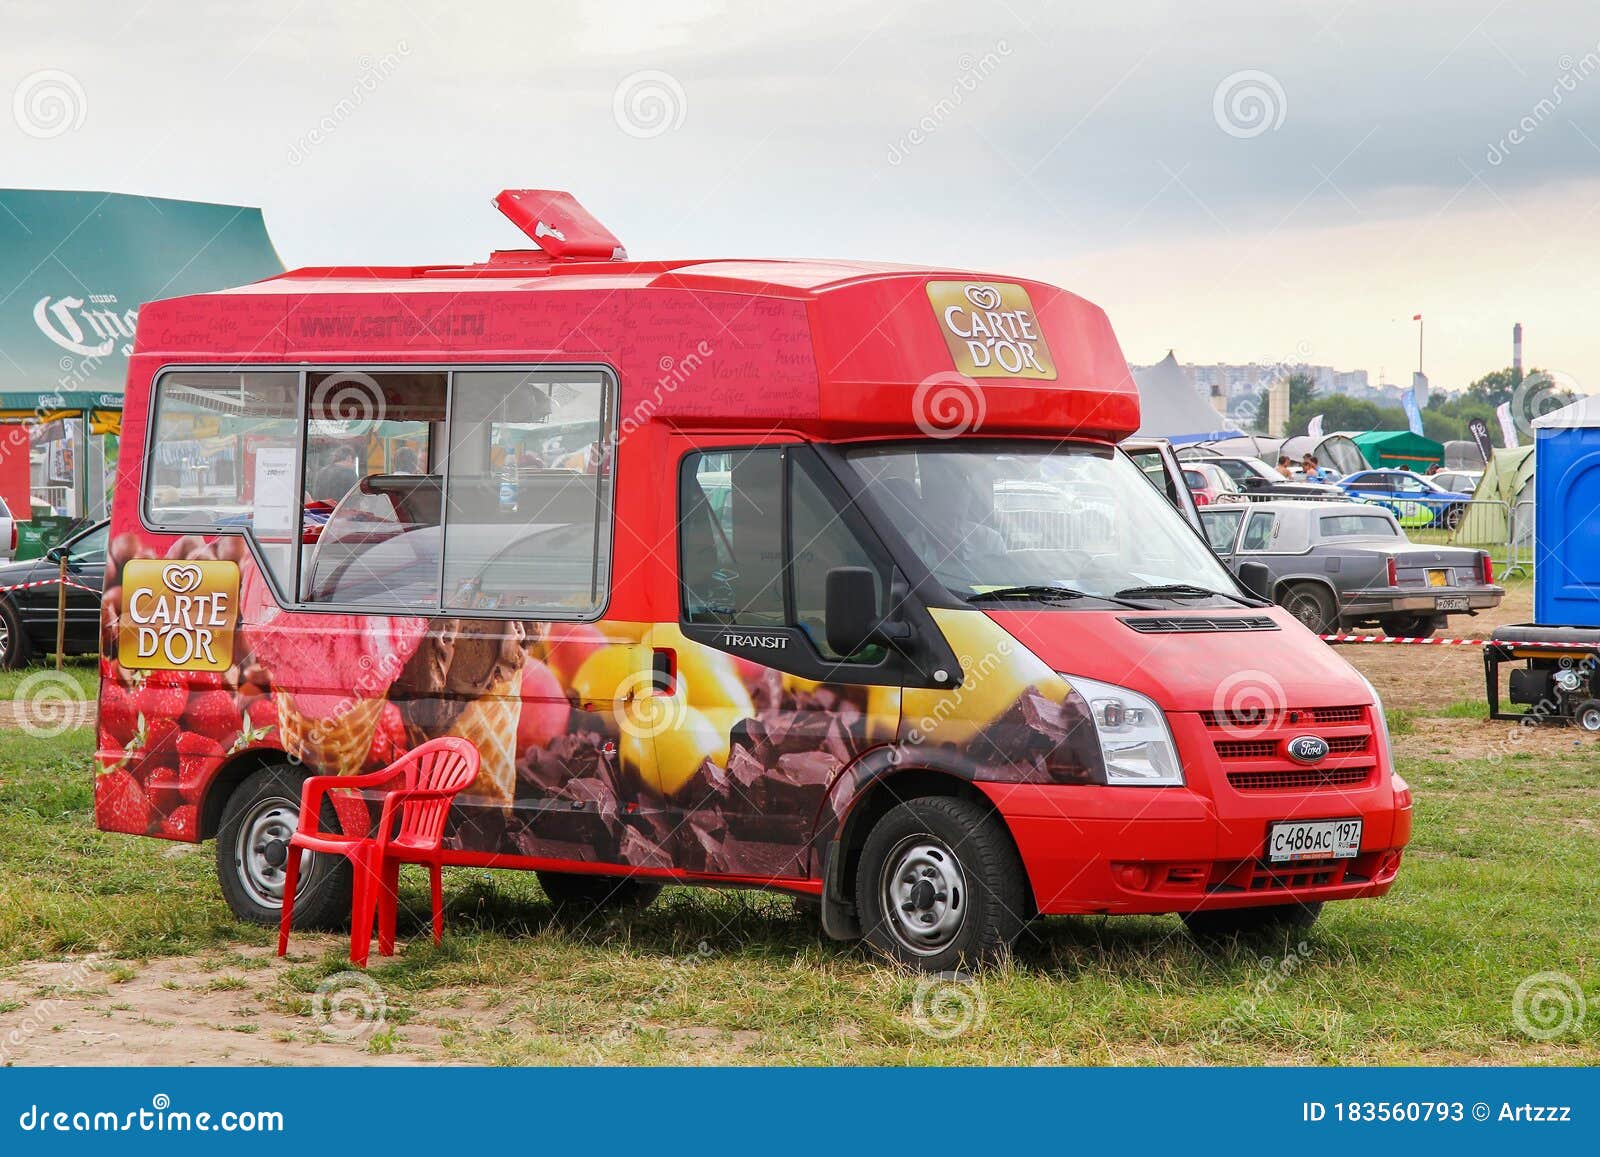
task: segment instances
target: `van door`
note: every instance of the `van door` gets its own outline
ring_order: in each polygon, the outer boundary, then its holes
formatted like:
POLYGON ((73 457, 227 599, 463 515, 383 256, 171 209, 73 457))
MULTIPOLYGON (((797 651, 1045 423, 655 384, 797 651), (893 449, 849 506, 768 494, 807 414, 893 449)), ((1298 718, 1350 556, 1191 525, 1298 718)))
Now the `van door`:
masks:
POLYGON ((875 576, 879 612, 886 608, 894 577, 893 565, 848 499, 808 447, 798 444, 698 448, 685 439, 681 448, 678 495, 680 623, 660 626, 651 634, 670 704, 653 736, 660 787, 680 813, 677 864, 690 871, 751 877, 807 876, 809 845, 834 780, 870 747, 892 740, 899 721, 900 660, 877 644, 845 657, 829 649, 824 622, 824 599, 829 569, 862 566, 875 576))

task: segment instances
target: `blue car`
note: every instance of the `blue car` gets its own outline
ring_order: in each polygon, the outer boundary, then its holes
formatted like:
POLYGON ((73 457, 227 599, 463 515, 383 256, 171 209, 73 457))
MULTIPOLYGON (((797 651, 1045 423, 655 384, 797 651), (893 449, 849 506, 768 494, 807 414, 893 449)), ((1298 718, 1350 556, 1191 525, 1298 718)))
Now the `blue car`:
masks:
POLYGON ((1467 493, 1447 490, 1425 477, 1406 470, 1378 469, 1351 473, 1340 480, 1338 485, 1354 498, 1383 506, 1394 513, 1401 526, 1409 529, 1429 527, 1455 528, 1463 517, 1473 496, 1467 493))

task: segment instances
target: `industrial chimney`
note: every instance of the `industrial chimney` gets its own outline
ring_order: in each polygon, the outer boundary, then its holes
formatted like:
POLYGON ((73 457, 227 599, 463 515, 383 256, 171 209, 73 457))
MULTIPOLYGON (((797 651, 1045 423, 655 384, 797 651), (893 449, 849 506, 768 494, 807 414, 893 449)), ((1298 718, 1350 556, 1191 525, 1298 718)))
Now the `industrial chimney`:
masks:
POLYGON ((1516 379, 1521 379, 1523 368, 1523 325, 1519 322, 1514 324, 1513 331, 1513 368, 1516 379))

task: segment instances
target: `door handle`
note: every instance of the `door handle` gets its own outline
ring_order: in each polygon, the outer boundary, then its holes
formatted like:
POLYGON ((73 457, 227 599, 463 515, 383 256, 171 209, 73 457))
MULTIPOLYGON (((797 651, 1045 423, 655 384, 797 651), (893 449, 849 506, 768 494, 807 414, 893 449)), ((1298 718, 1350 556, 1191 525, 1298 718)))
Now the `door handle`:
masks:
POLYGON ((678 669, 675 648, 665 647, 653 647, 651 659, 651 693, 656 694, 675 695, 678 669))

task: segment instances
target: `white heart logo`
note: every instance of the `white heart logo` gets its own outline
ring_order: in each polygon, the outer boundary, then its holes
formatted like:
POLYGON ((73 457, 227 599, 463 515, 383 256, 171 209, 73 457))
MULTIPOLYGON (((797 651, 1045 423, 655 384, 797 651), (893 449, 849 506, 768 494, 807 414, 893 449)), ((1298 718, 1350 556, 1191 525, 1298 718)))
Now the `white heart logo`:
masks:
POLYGON ((200 568, 193 564, 172 564, 163 568, 162 579, 167 588, 177 594, 186 594, 197 588, 203 579, 200 568))
POLYGON ((964 288, 965 295, 970 303, 979 310, 991 310, 997 308, 1001 302, 1000 292, 995 287, 984 285, 969 285, 964 288))

